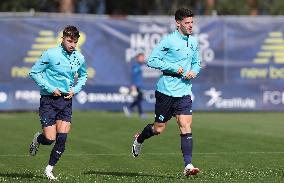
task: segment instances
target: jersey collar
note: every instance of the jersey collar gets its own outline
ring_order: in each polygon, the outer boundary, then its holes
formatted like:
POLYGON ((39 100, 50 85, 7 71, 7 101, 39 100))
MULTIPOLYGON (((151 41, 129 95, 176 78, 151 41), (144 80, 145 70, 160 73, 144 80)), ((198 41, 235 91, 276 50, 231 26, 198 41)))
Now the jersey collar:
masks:
POLYGON ((74 54, 76 50, 75 48, 71 53, 68 53, 64 47, 63 47, 61 43, 59 46, 60 50, 61 49, 63 54, 67 56, 68 55, 74 54))
POLYGON ((179 37, 184 40, 188 40, 188 37, 190 36, 186 36, 182 34, 177 30, 175 30, 175 34, 179 37))

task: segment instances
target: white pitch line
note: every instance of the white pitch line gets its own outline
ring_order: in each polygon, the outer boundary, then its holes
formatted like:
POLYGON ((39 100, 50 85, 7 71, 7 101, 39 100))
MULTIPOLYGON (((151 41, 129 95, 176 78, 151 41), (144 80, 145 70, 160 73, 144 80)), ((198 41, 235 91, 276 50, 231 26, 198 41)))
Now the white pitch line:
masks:
MULTIPOLYGON (((284 152, 202 152, 198 153, 193 153, 193 155, 226 155, 243 154, 284 154, 284 152)), ((101 153, 97 154, 93 153, 87 153, 85 154, 64 154, 64 156, 102 156, 132 156, 132 154, 130 153, 125 153, 109 154, 105 154, 101 153)), ((26 155, 21 154, 0 154, 0 157, 28 157, 31 155, 25 154, 26 155)), ((144 153, 142 154, 143 156, 152 155, 156 156, 159 155, 179 155, 182 153, 144 153)), ((38 156, 48 156, 48 154, 43 154, 41 155, 35 155, 38 156)))

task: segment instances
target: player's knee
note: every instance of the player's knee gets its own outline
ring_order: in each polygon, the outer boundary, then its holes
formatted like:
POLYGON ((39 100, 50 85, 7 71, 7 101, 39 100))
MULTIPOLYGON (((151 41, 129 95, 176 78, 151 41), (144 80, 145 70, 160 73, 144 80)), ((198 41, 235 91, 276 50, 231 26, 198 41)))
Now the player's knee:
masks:
POLYGON ((165 129, 160 128, 156 128, 158 129, 155 129, 153 133, 155 134, 153 135, 158 135, 162 133, 164 130, 165 129))
POLYGON ((183 134, 187 133, 191 133, 191 126, 182 126, 181 128, 180 126, 180 130, 183 134))

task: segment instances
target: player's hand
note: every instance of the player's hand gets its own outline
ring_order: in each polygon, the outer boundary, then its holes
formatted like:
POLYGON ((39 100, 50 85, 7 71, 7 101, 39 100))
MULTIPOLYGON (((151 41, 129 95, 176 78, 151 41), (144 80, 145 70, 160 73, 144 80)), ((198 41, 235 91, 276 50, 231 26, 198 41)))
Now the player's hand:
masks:
POLYGON ((138 91, 136 86, 134 85, 133 84, 130 88, 130 95, 134 96, 132 97, 137 97, 138 95, 138 91))
POLYGON ((61 96, 61 91, 60 90, 56 88, 53 92, 53 96, 61 96))
POLYGON ((183 73, 183 68, 180 66, 177 72, 177 74, 182 75, 183 73))
POLYGON ((71 99, 74 95, 74 93, 72 89, 71 89, 65 97, 64 95, 64 99, 71 99))
POLYGON ((187 72, 186 76, 183 78, 188 79, 192 79, 196 77, 196 74, 192 71, 188 71, 190 72, 187 72))

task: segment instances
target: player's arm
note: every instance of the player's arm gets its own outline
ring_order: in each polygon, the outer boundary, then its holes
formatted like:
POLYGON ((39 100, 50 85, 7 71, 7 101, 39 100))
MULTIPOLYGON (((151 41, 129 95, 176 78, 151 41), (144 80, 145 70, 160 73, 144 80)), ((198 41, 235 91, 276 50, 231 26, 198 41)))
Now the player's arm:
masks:
POLYGON ((180 66, 174 63, 167 62, 164 58, 166 54, 170 51, 170 47, 168 37, 163 38, 161 41, 153 50, 147 62, 147 65, 152 68, 158 69, 162 71, 169 71, 173 73, 176 73, 181 74, 183 70, 180 66))
POLYGON ((37 85, 41 87, 41 88, 46 90, 50 93, 53 93, 56 89, 56 87, 52 86, 49 82, 44 79, 42 74, 46 69, 48 66, 50 61, 48 55, 49 54, 45 51, 39 59, 33 66, 29 74, 31 78, 35 81, 37 85))
POLYGON ((87 79, 87 67, 84 59, 82 66, 81 64, 81 66, 78 70, 77 75, 78 73, 78 79, 77 83, 74 87, 73 90, 74 94, 75 94, 79 93, 82 88, 86 83, 87 79))
POLYGON ((196 77, 197 73, 198 75, 201 69, 201 63, 199 51, 199 46, 197 40, 196 41, 196 46, 195 51, 194 53, 192 62, 191 67, 191 72, 192 70, 195 74, 196 77))

